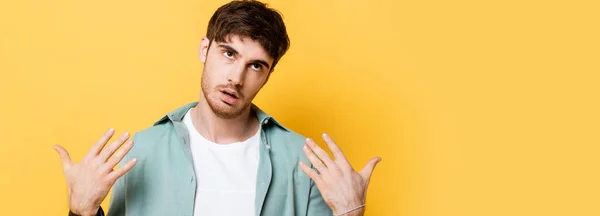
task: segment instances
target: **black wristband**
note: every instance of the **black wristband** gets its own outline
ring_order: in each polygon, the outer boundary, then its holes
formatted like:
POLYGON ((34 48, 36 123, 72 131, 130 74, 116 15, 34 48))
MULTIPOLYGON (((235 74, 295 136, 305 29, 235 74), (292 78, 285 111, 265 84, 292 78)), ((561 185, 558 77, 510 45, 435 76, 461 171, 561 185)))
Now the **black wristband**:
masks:
MULTIPOLYGON (((98 213, 97 211, 96 216, 105 216, 104 212, 101 206, 98 210, 98 213)), ((74 213, 70 210, 69 209, 69 213, 68 216, 81 216, 74 213)))

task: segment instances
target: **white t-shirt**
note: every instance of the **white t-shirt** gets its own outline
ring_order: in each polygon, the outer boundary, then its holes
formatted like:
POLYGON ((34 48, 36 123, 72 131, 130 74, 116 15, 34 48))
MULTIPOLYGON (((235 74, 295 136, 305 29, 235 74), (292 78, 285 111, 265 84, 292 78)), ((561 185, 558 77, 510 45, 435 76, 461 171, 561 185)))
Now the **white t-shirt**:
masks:
POLYGON ((254 209, 256 185, 256 180, 259 158, 260 129, 250 138, 245 141, 227 144, 219 144, 209 141, 199 134, 193 125, 190 114, 191 108, 184 118, 184 122, 189 131, 190 143, 197 183, 194 211, 194 216, 254 216, 254 209))

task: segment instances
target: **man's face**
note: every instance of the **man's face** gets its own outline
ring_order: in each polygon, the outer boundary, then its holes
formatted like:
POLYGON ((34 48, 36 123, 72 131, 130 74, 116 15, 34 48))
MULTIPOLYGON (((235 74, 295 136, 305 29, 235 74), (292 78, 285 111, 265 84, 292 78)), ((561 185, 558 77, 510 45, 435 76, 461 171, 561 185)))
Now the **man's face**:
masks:
POLYGON ((253 99, 268 79, 273 60, 258 42, 247 38, 241 38, 237 36, 232 36, 228 42, 210 42, 207 38, 203 38, 200 49, 201 60, 204 64, 201 86, 203 95, 210 107, 216 115, 222 118, 233 118, 238 116, 248 109, 253 99))

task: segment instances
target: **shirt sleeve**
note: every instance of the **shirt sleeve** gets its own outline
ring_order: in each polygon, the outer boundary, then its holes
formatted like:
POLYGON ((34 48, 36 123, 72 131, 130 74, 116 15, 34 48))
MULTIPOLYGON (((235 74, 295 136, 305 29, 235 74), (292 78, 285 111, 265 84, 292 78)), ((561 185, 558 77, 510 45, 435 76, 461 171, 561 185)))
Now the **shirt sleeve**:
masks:
POLYGON ((321 216, 332 215, 332 211, 328 205, 327 205, 319 191, 315 183, 311 179, 311 186, 309 195, 309 199, 307 212, 307 216, 321 216))
MULTIPOLYGON (((128 174, 131 170, 126 174, 117 179, 115 183, 112 188, 112 193, 110 199, 110 204, 108 209, 107 216, 126 216, 126 200, 127 182, 128 174)), ((130 161, 131 157, 129 153, 119 162, 118 167, 122 167, 126 163, 130 161)), ((132 139, 137 142, 136 135, 132 139)))
MULTIPOLYGON (((125 202, 126 180, 126 176, 128 175, 124 175, 115 182, 112 189, 112 194, 110 200, 110 205, 108 211, 107 216, 123 216, 126 214, 125 207, 125 202)), ((122 161, 129 161, 124 158, 122 161)))

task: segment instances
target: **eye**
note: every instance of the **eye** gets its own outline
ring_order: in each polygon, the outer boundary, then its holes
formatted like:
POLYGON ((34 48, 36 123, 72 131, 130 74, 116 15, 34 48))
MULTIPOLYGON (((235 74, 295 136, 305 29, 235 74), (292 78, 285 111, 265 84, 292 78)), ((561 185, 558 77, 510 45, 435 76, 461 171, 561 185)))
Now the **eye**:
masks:
POLYGON ((263 66, 257 63, 255 63, 251 65, 251 68, 256 71, 260 71, 262 67, 263 66))
POLYGON ((229 51, 225 51, 223 54, 224 56, 231 59, 232 57, 233 59, 233 53, 229 51))

